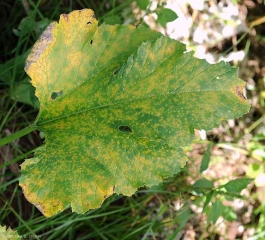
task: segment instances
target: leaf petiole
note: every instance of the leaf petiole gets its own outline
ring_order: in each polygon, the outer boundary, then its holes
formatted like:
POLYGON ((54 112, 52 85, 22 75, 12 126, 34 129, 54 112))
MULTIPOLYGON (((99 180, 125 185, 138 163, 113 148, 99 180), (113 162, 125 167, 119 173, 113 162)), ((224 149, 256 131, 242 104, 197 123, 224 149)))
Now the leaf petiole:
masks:
POLYGON ((0 147, 13 141, 21 137, 26 135, 31 132, 37 129, 37 126, 34 124, 31 125, 12 134, 1 139, 0 140, 0 147))

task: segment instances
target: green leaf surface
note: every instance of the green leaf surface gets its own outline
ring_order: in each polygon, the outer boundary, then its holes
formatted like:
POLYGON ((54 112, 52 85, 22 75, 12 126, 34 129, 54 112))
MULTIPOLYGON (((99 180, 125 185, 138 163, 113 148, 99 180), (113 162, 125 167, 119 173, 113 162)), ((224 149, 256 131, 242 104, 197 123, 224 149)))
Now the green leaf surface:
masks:
POLYGON ((212 144, 209 144, 203 156, 202 161, 200 167, 200 172, 202 172, 206 170, 208 168, 210 160, 211 154, 211 152, 212 144))
POLYGON ((34 124, 45 134, 45 144, 36 151, 34 158, 26 160, 22 165, 20 184, 28 200, 37 206, 42 213, 48 217, 62 211, 70 204, 73 211, 83 213, 90 209, 99 207, 106 198, 113 193, 131 195, 141 186, 151 186, 159 184, 165 177, 175 175, 188 159, 182 148, 190 144, 194 136, 194 129, 210 129, 218 126, 222 120, 239 117, 248 111, 249 105, 241 93, 245 83, 237 78, 235 69, 224 63, 210 65, 206 61, 193 58, 192 53, 187 53, 184 45, 143 27, 116 25, 112 26, 103 24, 99 27, 92 11, 86 9, 61 15, 59 23, 53 23, 46 29, 28 57, 25 69, 36 88, 36 94, 40 101, 40 112, 34 124))
POLYGON ((203 212, 204 212, 206 208, 211 201, 214 194, 214 191, 211 191, 205 195, 205 199, 203 207, 203 212))
POLYGON ((7 85, 11 87, 11 92, 10 90, 9 94, 13 100, 34 106, 35 108, 39 108, 39 103, 37 98, 35 95, 35 90, 28 80, 28 78, 25 78, 25 74, 24 67, 26 59, 29 53, 29 51, 27 51, 22 54, 23 55, 19 55, 7 61, 3 64, 0 64, 0 86, 3 85, 7 85), (14 85, 14 87, 11 86, 14 85))
POLYGON ((181 210, 180 212, 179 210, 179 214, 176 219, 178 220, 179 228, 182 229, 185 225, 189 219, 191 214, 191 212, 190 208, 187 208, 187 206, 184 206, 181 210))
POLYGON ((23 55, 18 55, 15 57, 7 61, 3 64, 0 64, 0 84, 4 83, 5 84, 9 85, 13 84, 18 83, 23 80, 25 76, 24 67, 26 59, 29 53, 29 51, 27 51, 22 54, 23 55))
POLYGON ((199 194, 204 192, 205 190, 209 190, 213 188, 214 184, 213 182, 204 178, 203 178, 201 179, 200 179, 193 184, 193 188, 195 192, 199 194))
POLYGON ((176 13, 172 10, 167 8, 162 8, 157 11, 158 18, 157 21, 164 27, 166 27, 166 25, 169 21, 170 22, 174 21, 178 17, 176 13))
POLYGON ((141 8, 139 9, 145 10, 148 6, 150 2, 150 0, 137 0, 137 5, 141 8))
POLYGON ((120 16, 118 15, 111 15, 113 16, 106 17, 104 20, 105 24, 113 25, 116 24, 121 24, 122 22, 122 20, 120 16))
POLYGON ((241 178, 233 180, 222 186, 223 187, 229 192, 232 193, 239 193, 244 189, 246 188, 248 184, 250 184, 253 180, 254 179, 246 178, 241 178))
POLYGON ((231 222, 236 221, 237 217, 237 214, 234 209, 230 206, 224 206, 224 208, 222 214, 223 218, 228 221, 231 222))
POLYGON ((37 109, 39 109, 39 102, 36 96, 35 95, 35 90, 28 80, 25 80, 21 82, 12 90, 14 91, 10 92, 10 96, 11 96, 13 100, 27 104, 32 106, 37 109))
POLYGON ((213 204, 210 210, 209 215, 207 221, 208 223, 212 222, 214 225, 218 219, 222 214, 224 210, 225 207, 224 206, 221 201, 217 199, 213 204))

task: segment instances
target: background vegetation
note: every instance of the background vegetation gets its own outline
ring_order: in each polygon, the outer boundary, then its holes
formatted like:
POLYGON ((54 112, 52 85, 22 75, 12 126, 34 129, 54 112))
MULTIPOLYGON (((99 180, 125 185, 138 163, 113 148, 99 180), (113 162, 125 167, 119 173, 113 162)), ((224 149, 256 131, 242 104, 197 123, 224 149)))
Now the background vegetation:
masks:
MULTIPOLYGON (((18 231, 23 238, 48 239, 260 239, 265 238, 265 208, 264 204, 265 192, 265 107, 265 30, 264 25, 265 8, 264 1, 258 0, 227 1, 205 0, 202 10, 186 4, 185 17, 193 20, 187 36, 178 38, 198 53, 203 45, 205 56, 214 56, 214 60, 222 58, 239 67, 239 76, 246 81, 246 93, 252 106, 249 114, 240 119, 224 122, 219 128, 207 133, 198 132, 193 144, 186 149, 190 160, 179 174, 150 189, 143 188, 131 197, 126 197, 114 195, 106 200, 101 208, 89 211, 84 215, 73 214, 69 210, 47 219, 32 205, 28 203, 18 185, 19 167, 23 160, 32 156, 35 148, 41 145, 44 140, 40 132, 34 132, 0 149, 0 223, 18 231), (227 19, 217 11, 213 13, 212 8, 224 10, 232 3, 239 11, 238 17, 245 28, 238 31, 237 19, 227 19), (236 30, 231 36, 218 39, 209 31, 213 29, 217 32, 232 24, 236 30), (208 40, 216 40, 198 42, 194 36, 198 28, 208 34, 208 40), (232 53, 243 53, 244 58, 237 60, 232 53), (246 179, 251 177, 253 181, 246 179)), ((174 26, 174 22, 166 24, 178 17, 166 9, 164 0, 159 1, 155 7, 147 1, 109 0, 96 1, 84 0, 35 0, 0 1, 0 133, 2 137, 25 127, 33 122, 38 112, 38 101, 34 95, 34 90, 28 82, 28 78, 24 71, 25 60, 31 48, 42 32, 51 21, 57 21, 61 13, 68 13, 76 9, 90 8, 94 10, 98 21, 113 24, 147 24, 151 27, 170 35, 170 27, 174 26)))

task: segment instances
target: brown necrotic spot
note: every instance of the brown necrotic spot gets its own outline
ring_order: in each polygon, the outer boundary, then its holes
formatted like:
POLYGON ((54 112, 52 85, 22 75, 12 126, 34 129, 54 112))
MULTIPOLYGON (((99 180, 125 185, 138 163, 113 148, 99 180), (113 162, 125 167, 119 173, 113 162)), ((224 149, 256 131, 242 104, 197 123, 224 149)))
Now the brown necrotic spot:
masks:
POLYGON ((87 24, 88 25, 92 24, 91 21, 88 21, 87 24))
POLYGON ((29 56, 28 57, 26 61, 25 71, 27 72, 31 64, 37 62, 37 61, 40 56, 45 50, 52 42, 53 41, 52 32, 53 28, 56 26, 56 22, 53 22, 44 30, 39 39, 34 45, 29 56))
POLYGON ((61 16, 68 22, 69 20, 68 14, 63 13, 61 16))
POLYGON ((235 88, 234 89, 236 94, 240 99, 245 100, 246 99, 244 95, 243 94, 243 86, 235 86, 235 88))

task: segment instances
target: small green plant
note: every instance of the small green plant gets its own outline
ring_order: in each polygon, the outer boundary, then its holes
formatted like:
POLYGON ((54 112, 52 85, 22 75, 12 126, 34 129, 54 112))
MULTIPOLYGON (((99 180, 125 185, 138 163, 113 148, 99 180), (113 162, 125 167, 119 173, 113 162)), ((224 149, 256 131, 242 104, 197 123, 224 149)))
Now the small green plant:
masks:
POLYGON ((178 17, 176 13, 172 10, 168 8, 165 7, 165 3, 167 2, 159 1, 158 0, 158 5, 156 11, 150 10, 151 1, 149 0, 138 0, 137 3, 137 4, 141 10, 146 11, 146 14, 155 13, 157 16, 157 21, 161 26, 165 28, 167 23, 170 22, 174 21, 178 17))
POLYGON ((71 205, 72 210, 78 213, 83 213, 93 208, 98 208, 107 197, 115 193, 131 196, 139 187, 157 185, 166 177, 176 173, 185 165, 187 158, 183 148, 191 143, 194 137, 194 129, 203 129, 208 130, 219 125, 222 120, 240 117, 249 110, 249 105, 243 94, 244 82, 237 78, 235 69, 224 63, 210 65, 205 61, 194 58, 191 53, 185 53, 185 46, 179 42, 163 36, 159 33, 141 26, 109 25, 103 24, 99 27, 92 10, 85 9, 61 15, 59 23, 51 23, 36 43, 27 59, 25 70, 30 77, 40 103, 40 111, 34 123, 26 128, 0 140, 0 147, 35 130, 45 133, 45 144, 35 151, 35 158, 27 159, 22 165, 20 184, 26 197, 33 204, 47 217, 51 216, 71 205))
POLYGON ((21 238, 16 231, 11 230, 13 229, 7 228, 5 226, 1 226, 0 224, 0 239, 3 240, 20 240, 21 238))

